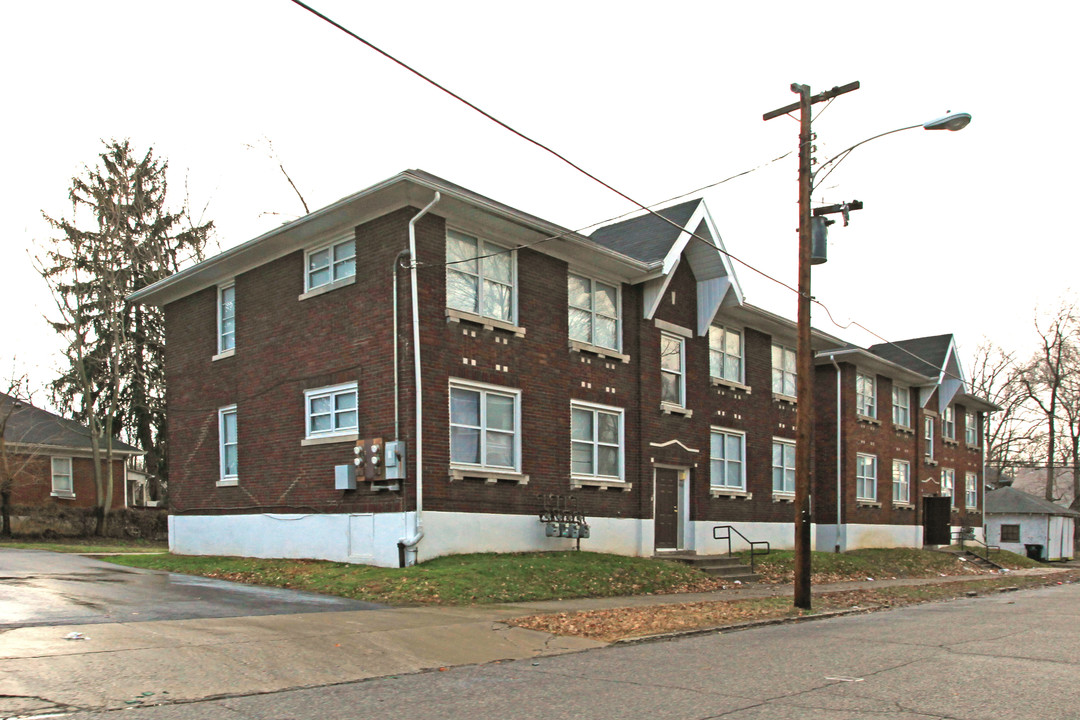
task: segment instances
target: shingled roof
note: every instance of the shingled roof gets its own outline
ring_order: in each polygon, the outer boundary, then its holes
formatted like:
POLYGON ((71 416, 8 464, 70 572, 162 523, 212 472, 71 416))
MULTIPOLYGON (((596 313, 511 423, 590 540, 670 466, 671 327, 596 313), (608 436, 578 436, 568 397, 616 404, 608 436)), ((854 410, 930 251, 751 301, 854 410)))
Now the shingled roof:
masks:
POLYGON ((695 199, 658 211, 658 214, 675 223, 674 225, 653 214, 643 215, 597 229, 588 237, 598 244, 644 262, 656 262, 664 259, 690 220, 702 200, 695 199))
POLYGON ((876 355, 920 374, 936 377, 940 374, 946 362, 953 337, 950 333, 942 335, 905 340, 892 343, 883 343, 870 346, 868 350, 876 355))
POLYGON ((1005 486, 987 492, 985 496, 985 511, 989 513, 1010 514, 1030 514, 1080 517, 1080 513, 1009 486, 1005 486))
MULTIPOLYGON (((0 418, 8 417, 4 430, 4 441, 13 444, 39 446, 50 448, 91 451, 90 431, 87 427, 75 421, 63 418, 50 412, 43 410, 4 393, 0 393, 0 418)), ((143 453, 139 449, 114 439, 113 444, 113 451, 127 455, 143 453)))

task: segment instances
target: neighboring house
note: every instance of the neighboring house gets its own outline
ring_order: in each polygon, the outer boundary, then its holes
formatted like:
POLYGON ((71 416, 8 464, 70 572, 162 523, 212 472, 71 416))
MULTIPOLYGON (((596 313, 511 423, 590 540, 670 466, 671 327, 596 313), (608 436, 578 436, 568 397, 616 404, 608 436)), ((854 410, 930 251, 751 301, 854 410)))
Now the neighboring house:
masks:
MULTIPOLYGON (((97 498, 89 430, 82 424, 63 418, 0 392, 0 421, 5 420, 1 461, 12 475, 11 506, 94 507, 97 498)), ((126 460, 143 452, 120 441, 113 441, 114 458, 113 465, 114 488, 111 509, 121 508, 127 505, 125 474, 126 460)))
MULTIPOLYGON (((168 347, 166 370, 170 424, 170 543, 178 553, 310 557, 389 565, 451 553, 569 548, 573 540, 547 537, 537 515, 551 495, 574 496, 591 525, 588 549, 636 555, 679 549, 711 554, 721 549, 712 528, 729 523, 750 538, 789 548, 793 537, 796 324, 745 302, 739 282, 704 202, 694 199, 652 214, 603 227, 588 238, 421 171, 407 171, 154 284, 130 298, 164 308, 168 347), (356 489, 337 489, 337 467, 352 463, 358 440, 404 441, 404 480, 358 483, 356 489), (418 261, 413 273, 405 266, 413 227, 418 261), (414 329, 420 341, 420 383, 414 375, 414 329)), ((941 494, 941 470, 947 467, 957 512, 938 519, 948 525, 981 525, 979 487, 981 416, 993 406, 964 394, 954 353, 921 369, 815 331, 817 405, 814 539, 820 549, 923 543, 923 497, 941 494), (840 438, 836 430, 836 373, 830 357, 840 366, 840 438), (843 498, 838 527, 835 507, 837 481, 843 498), (928 441, 920 424, 932 417, 928 441)))
POLYGON ((1079 513, 1010 486, 1003 486, 986 493, 986 522, 987 542, 1010 551, 1047 561, 1072 559, 1074 550, 1075 526, 1079 513))

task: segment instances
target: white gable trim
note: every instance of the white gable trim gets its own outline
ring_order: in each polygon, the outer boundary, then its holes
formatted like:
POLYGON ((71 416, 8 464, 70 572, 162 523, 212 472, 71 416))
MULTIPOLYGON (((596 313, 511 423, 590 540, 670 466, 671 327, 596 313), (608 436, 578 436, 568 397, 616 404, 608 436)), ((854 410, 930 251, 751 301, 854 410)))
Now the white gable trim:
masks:
POLYGON ((670 272, 666 272, 661 277, 646 281, 643 290, 644 319, 649 320, 653 319, 658 308, 674 275, 674 270, 679 266, 679 259, 677 256, 674 268, 670 272))

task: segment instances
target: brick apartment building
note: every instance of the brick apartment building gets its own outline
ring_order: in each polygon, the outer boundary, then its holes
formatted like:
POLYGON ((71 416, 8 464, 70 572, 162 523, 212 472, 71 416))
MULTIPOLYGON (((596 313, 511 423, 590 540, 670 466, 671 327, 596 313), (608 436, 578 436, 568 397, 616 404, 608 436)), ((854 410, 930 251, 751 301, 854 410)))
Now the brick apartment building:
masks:
MULTIPOLYGON (((388 565, 421 560, 449 553, 564 549, 574 541, 546 536, 538 516, 546 496, 573 496, 591 525, 587 549, 635 555, 678 549, 714 553, 713 526, 731 524, 750 539, 792 545, 795 418, 795 323, 747 303, 705 204, 695 199, 646 216, 603 227, 587 238, 421 171, 407 171, 143 289, 131 299, 165 308, 167 341, 166 366, 172 454, 170 542, 175 553, 321 558, 388 565), (365 482, 362 472, 355 489, 338 489, 338 466, 351 465, 358 440, 401 441, 402 478, 365 482), (419 337, 419 384, 415 375, 415 337, 419 337), (418 261, 409 268, 411 231, 418 261)), ((925 497, 949 494, 955 499, 949 525, 982 527, 980 420, 993 406, 966 393, 950 335, 861 350, 816 330, 812 342, 817 355, 814 496, 815 543, 821 549, 923 544, 925 497)))

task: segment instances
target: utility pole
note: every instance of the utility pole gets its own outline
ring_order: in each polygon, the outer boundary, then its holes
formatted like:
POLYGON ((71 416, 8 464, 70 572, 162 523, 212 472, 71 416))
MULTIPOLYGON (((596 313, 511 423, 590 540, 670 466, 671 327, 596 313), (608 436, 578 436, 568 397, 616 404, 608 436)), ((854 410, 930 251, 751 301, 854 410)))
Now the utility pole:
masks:
POLYGON ((799 156, 799 236, 797 374, 796 457, 794 537, 795 566, 794 571, 794 607, 811 609, 811 504, 813 437, 813 357, 811 345, 811 247, 812 241, 811 210, 813 137, 811 125, 812 105, 860 88, 858 81, 812 96, 809 85, 791 84, 791 91, 800 95, 800 102, 763 114, 764 121, 799 110, 800 115, 799 156))

